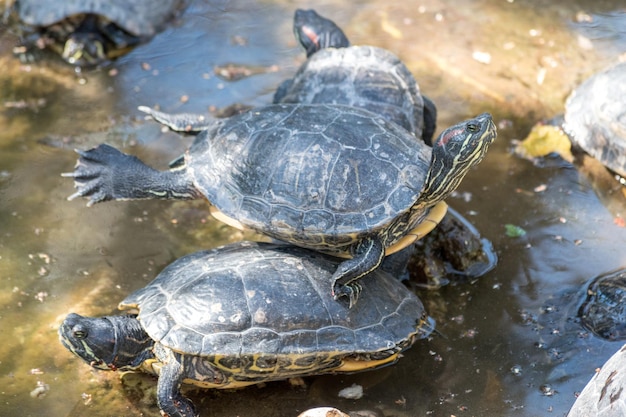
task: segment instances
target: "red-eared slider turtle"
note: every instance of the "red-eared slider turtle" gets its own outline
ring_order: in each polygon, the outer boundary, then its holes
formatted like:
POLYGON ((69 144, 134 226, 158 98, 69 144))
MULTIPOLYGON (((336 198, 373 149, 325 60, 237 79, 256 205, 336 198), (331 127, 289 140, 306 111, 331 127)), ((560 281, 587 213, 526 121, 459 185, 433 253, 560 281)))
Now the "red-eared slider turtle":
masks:
POLYGON ((361 295, 363 302, 349 310, 345 304, 335 302, 327 290, 337 265, 336 258, 292 246, 261 243, 240 242, 232 245, 183 257, 166 267, 152 283, 127 297, 119 306, 122 310, 139 309, 138 315, 91 318, 70 313, 59 328, 60 341, 71 351, 96 368, 107 370, 142 370, 159 374, 157 397, 162 413, 170 417, 194 416, 192 404, 180 394, 180 383, 191 383, 209 388, 234 388, 262 382, 318 374, 362 371, 394 363, 401 352, 411 346, 415 340, 426 337, 435 328, 419 299, 390 274, 377 270, 367 277, 368 285, 361 295))
POLYGON ((12 9, 24 32, 25 43, 36 43, 41 46, 47 46, 58 51, 65 60, 74 65, 95 65, 125 53, 131 48, 155 35, 164 25, 184 5, 184 0, 160 0, 155 2, 148 0, 65 0, 56 2, 48 0, 13 0, 12 9))
POLYGON ((333 293, 336 297, 348 296, 351 304, 356 301, 358 286, 355 280, 378 267, 384 256, 408 245, 432 229, 436 223, 427 215, 439 212, 435 218, 440 219, 445 211, 443 200, 456 188, 469 169, 481 161, 488 147, 496 137, 496 128, 489 113, 464 121, 444 131, 432 148, 415 139, 408 131, 364 109, 339 105, 280 104, 257 108, 246 113, 213 121, 213 125, 200 133, 184 156, 184 162, 168 171, 155 171, 136 158, 104 144, 87 151, 78 151, 80 157, 74 172, 62 175, 74 178, 78 191, 68 198, 89 197, 88 205, 107 200, 143 199, 190 199, 206 196, 213 207, 215 216, 229 224, 242 228, 246 227, 282 241, 339 256, 353 257, 341 263, 334 275, 333 293))
POLYGON ((570 162, 574 159, 569 151, 569 142, 564 146, 550 143, 561 143, 568 138, 574 146, 582 150, 622 177, 626 177, 626 99, 626 61, 613 66, 590 77, 571 93, 566 102, 566 109, 562 126, 565 136, 558 130, 559 126, 538 126, 528 140, 523 143, 519 149, 522 154, 533 156, 544 156, 540 149, 544 147, 546 152, 557 151, 570 162), (534 144, 538 142, 547 144, 541 147, 534 144))
POLYGON ((623 392, 626 388, 626 345, 620 348, 601 368, 592 378, 577 398, 567 417, 622 417, 626 415, 626 397, 623 392))
POLYGON ((626 270, 622 269, 610 273, 601 275, 595 278, 586 286, 585 297, 578 310, 578 315, 583 326, 597 335, 603 338, 611 340, 619 340, 626 339, 626 270))
POLYGON ((319 15, 313 10, 300 10, 295 11, 294 30, 296 37, 307 53, 308 59, 299 69, 293 79, 285 81, 278 89, 274 97, 274 103, 325 103, 342 104, 364 108, 393 121, 424 140, 427 144, 431 144, 436 127, 436 107, 430 100, 420 94, 420 90, 412 74, 400 59, 388 50, 372 46, 352 46, 343 32, 334 22, 319 15))

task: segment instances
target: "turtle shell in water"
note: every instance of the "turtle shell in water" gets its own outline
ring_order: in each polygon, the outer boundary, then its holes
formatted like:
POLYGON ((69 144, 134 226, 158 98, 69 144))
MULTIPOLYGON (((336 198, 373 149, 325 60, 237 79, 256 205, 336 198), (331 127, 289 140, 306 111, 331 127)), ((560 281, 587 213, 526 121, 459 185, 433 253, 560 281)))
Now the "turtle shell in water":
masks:
POLYGON ((623 392, 626 387, 626 345, 623 346, 602 366, 600 371, 596 373, 585 387, 578 397, 566 417, 621 417, 626 416, 626 394, 623 392))
POLYGON ((361 357, 364 361, 360 366, 366 370, 369 366, 366 359, 385 359, 408 347, 417 336, 424 337, 430 333, 433 324, 428 318, 420 301, 395 278, 379 269, 367 277, 367 289, 361 293, 361 303, 349 309, 346 304, 335 301, 328 290, 338 261, 334 258, 293 246, 262 243, 241 242, 210 251, 199 252, 177 260, 161 272, 153 282, 126 298, 120 305, 121 309, 138 308, 140 321, 151 338, 177 352, 203 356, 219 355, 224 372, 232 372, 234 380, 253 382, 260 380, 287 378, 291 374, 313 374, 329 366, 334 369, 346 357, 361 357), (273 360, 273 369, 256 370, 257 360, 273 360), (242 366, 248 358, 247 366, 242 366))
POLYGON ((566 102, 564 129, 573 143, 607 167, 621 176, 626 177, 626 62, 620 63, 594 75, 581 84, 569 97, 566 102))
POLYGON ((586 296, 578 311, 578 315, 583 326, 597 335, 603 338, 611 340, 619 340, 626 339, 626 270, 623 269, 596 277, 588 285, 586 291, 586 296))

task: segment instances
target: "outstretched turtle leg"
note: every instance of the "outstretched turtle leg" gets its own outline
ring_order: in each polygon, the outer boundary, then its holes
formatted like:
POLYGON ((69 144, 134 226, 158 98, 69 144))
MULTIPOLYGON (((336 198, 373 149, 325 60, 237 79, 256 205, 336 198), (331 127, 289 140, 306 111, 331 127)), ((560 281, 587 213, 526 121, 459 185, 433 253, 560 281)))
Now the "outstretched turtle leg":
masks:
POLYGON ((97 147, 86 151, 75 150, 80 156, 73 172, 60 174, 64 176, 74 178, 76 192, 67 199, 72 200, 77 197, 85 197, 89 198, 88 206, 104 201, 113 200, 145 199, 193 199, 202 197, 201 192, 196 189, 184 168, 166 171, 158 171, 146 165, 136 157, 126 154, 106 144, 102 144, 97 147))
POLYGON ((424 125, 422 135, 422 139, 428 146, 432 146, 432 140, 436 127, 437 110, 435 105, 433 101, 427 97, 422 95, 422 97, 424 104, 423 113, 424 111, 424 125))
POLYGON ((168 127, 172 130, 179 132, 192 133, 197 133, 210 127, 214 122, 214 118, 208 115, 189 113, 169 114, 155 110, 146 106, 139 106, 138 109, 152 117, 156 121, 168 127))
POLYGON ((356 247, 353 254, 353 258, 345 261, 340 264, 333 275, 333 295, 335 299, 345 296, 349 298, 349 306, 351 307, 356 304, 361 287, 357 280, 374 270, 381 264, 385 254, 385 249, 380 239, 372 237, 362 240, 356 247))
POLYGON ((181 394, 180 389, 182 383, 185 376, 185 370, 182 361, 181 355, 175 353, 168 349, 160 349, 157 353, 160 359, 164 364, 160 372, 157 387, 157 401, 162 415, 170 417, 195 417, 196 414, 192 403, 181 394), (162 358, 165 354, 166 358, 162 358))

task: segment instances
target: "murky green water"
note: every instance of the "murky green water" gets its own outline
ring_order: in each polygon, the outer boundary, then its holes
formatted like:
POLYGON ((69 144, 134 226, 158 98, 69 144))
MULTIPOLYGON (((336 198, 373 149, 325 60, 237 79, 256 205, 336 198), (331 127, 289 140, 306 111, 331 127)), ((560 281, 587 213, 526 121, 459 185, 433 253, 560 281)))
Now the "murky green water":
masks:
POLYGON ((124 148, 153 165, 163 167, 189 144, 189 139, 162 132, 153 122, 145 122, 136 109, 136 105, 159 105, 166 111, 203 111, 236 103, 267 104, 280 81, 292 75, 304 58, 291 33, 291 16, 296 7, 312 7, 337 21, 355 44, 371 44, 392 49, 410 66, 425 93, 438 104, 440 128, 482 111, 492 111, 501 128, 498 140, 481 166, 469 175, 449 204, 469 217, 483 235, 492 241, 501 260, 497 268, 476 282, 420 293, 438 324, 439 335, 415 345, 396 366, 365 374, 308 378, 304 388, 280 382, 234 392, 194 391, 190 393, 202 416, 293 416, 314 405, 333 405, 347 411, 369 409, 386 416, 517 416, 564 415, 590 376, 621 344, 589 336, 571 319, 580 286, 593 276, 626 266, 626 229, 615 225, 613 214, 600 204, 587 181, 572 168, 554 158, 541 168, 510 155, 512 140, 523 138, 535 121, 562 111, 562 101, 577 83, 625 52, 621 2, 469 1, 363 1, 340 7, 336 2, 208 1, 195 3, 163 33, 106 69, 84 73, 84 85, 69 67, 55 63, 20 64, 10 53, 15 40, 5 31, 0 41, 0 380, 0 416, 72 416, 159 415, 149 391, 155 380, 129 376, 124 389, 118 375, 92 371, 57 342, 56 329, 63 316, 71 311, 93 315, 111 313, 125 294, 148 283, 164 265, 183 254, 244 238, 209 218, 205 201, 107 203, 86 209, 83 201, 65 201, 73 191, 71 182, 58 174, 72 170, 75 160, 74 147, 85 148, 104 141, 124 148), (213 68, 230 64, 253 66, 259 73, 236 82, 217 77, 213 68), (364 385, 366 395, 359 401, 339 399, 336 392, 354 383, 364 385), (574 20, 580 11, 599 16, 593 31, 574 20), (521 225, 528 233, 522 238, 505 237, 504 224, 521 225), (489 53, 490 61, 482 64, 471 56, 477 52, 489 53))

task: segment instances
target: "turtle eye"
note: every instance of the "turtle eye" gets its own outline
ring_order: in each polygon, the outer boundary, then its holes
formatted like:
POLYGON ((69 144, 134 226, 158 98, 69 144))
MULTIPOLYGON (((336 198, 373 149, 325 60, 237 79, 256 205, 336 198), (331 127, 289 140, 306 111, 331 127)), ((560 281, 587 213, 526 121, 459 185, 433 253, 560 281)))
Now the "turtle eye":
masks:
POLYGON ((88 332, 84 329, 81 327, 77 327, 73 329, 73 336, 78 339, 84 339, 88 336, 88 332))
POLYGON ((474 133, 479 131, 480 130, 480 126, 476 123, 468 123, 467 128, 466 128, 470 133, 474 133))

